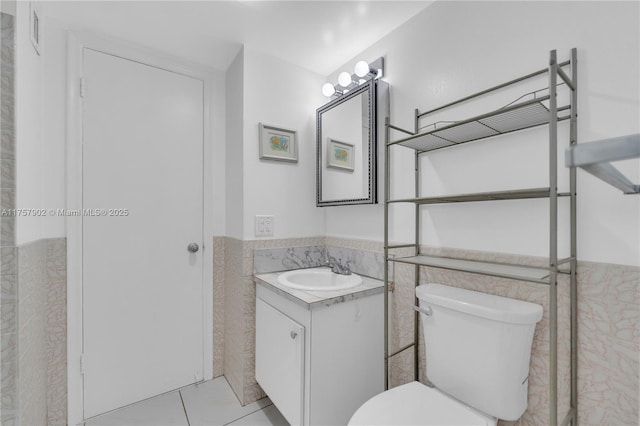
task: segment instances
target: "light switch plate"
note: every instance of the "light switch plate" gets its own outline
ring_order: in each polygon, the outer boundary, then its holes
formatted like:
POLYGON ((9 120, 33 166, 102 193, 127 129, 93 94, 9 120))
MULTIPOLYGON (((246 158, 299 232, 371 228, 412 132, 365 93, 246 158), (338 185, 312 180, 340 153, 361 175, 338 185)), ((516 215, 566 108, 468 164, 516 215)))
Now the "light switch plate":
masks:
POLYGON ((255 215, 255 237, 268 237, 274 235, 274 216, 270 215, 255 215))

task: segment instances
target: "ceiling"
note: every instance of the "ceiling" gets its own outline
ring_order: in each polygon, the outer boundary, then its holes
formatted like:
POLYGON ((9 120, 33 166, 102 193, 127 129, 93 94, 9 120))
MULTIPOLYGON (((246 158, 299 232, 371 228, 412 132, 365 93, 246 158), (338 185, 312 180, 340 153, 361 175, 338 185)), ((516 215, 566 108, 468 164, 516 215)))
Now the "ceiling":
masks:
POLYGON ((428 6, 432 1, 235 1, 45 1, 41 14, 66 23, 72 28, 89 30, 167 53, 203 65, 225 71, 244 45, 314 71, 322 75, 327 75, 428 6))

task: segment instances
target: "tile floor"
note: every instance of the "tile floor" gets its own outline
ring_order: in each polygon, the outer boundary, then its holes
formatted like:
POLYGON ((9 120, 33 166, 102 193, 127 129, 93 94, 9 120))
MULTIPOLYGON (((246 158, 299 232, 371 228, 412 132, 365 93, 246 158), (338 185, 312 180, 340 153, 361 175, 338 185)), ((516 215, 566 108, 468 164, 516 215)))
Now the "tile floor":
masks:
POLYGON ((83 424, 87 426, 205 426, 213 425, 288 426, 287 422, 270 400, 265 398, 243 407, 238 400, 224 377, 220 377, 210 381, 190 386, 165 394, 89 419, 83 424))

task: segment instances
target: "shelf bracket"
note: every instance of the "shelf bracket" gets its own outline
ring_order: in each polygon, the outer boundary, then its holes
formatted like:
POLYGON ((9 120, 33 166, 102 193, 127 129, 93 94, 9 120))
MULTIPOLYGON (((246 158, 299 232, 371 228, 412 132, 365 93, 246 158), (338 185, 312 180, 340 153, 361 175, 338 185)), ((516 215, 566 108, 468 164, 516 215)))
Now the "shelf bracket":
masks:
POLYGON ((565 167, 579 167, 618 189, 625 194, 640 194, 640 185, 633 183, 609 162, 615 161, 636 158, 640 157, 640 134, 635 134, 602 140, 582 144, 574 145, 565 150, 565 167))

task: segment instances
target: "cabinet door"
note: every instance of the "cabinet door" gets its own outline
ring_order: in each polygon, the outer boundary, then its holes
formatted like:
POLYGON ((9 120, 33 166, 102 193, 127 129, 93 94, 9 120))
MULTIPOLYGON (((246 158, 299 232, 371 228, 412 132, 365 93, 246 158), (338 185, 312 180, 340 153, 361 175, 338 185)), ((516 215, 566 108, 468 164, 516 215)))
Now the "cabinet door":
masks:
POLYGON ((289 423, 293 425, 302 425, 303 413, 304 343, 304 327, 260 299, 256 299, 256 380, 289 423))

